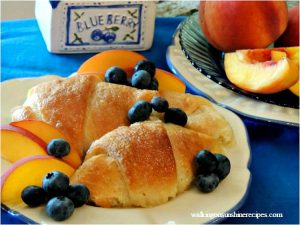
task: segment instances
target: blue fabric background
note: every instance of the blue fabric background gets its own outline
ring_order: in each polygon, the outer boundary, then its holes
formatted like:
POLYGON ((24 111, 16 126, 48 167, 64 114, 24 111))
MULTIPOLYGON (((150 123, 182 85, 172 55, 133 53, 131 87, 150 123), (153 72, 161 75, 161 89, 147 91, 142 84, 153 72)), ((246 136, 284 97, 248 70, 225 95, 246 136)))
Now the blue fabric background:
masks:
MULTIPOLYGON (((246 200, 244 204, 237 212, 244 213, 283 213, 283 218, 230 218, 223 221, 223 223, 245 223, 249 224, 260 223, 294 223, 299 224, 299 132, 298 128, 264 122, 241 117, 245 123, 248 130, 252 154, 252 161, 250 166, 250 170, 252 174, 252 183, 246 200)), ((81 64, 94 54, 55 55, 48 52, 45 45, 35 20, 22 20, 24 21, 2 22, 1 38, 2 68, 1 77, 2 81, 9 79, 23 77, 36 77, 45 74, 57 74, 62 76, 66 76, 78 69, 81 64)), ((157 18, 156 23, 155 36, 153 46, 150 50, 142 52, 148 59, 155 62, 158 67, 168 70, 165 57, 167 48, 171 42, 174 31, 184 17, 179 17, 175 18, 157 18)), ((2 223, 21 223, 23 222, 13 217, 1 209, 1 215, 2 223)), ((5 99, 2 99, 2 103, 5 104, 5 99)))

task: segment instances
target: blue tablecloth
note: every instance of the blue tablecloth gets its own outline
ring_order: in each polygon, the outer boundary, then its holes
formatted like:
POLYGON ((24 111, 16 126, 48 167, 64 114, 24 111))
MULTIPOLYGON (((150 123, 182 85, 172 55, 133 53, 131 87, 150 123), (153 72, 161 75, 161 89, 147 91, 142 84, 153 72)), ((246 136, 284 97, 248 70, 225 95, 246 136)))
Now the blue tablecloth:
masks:
MULTIPOLYGON (((250 167, 252 175, 252 182, 247 199, 244 204, 237 212, 244 213, 283 213, 283 218, 230 218, 223 221, 225 223, 299 223, 299 132, 298 128, 264 122, 241 117, 245 123, 248 130, 252 154, 252 161, 250 167)), ((57 74, 66 76, 77 70, 82 63, 94 54, 57 55, 47 52, 44 42, 35 20, 22 20, 24 21, 2 22, 1 38, 2 38, 1 48, 2 54, 2 81, 15 78, 24 77, 36 77, 45 74, 57 74)), ((178 25, 185 17, 179 17, 177 18, 157 18, 156 23, 155 36, 153 46, 150 50, 142 52, 148 59, 155 62, 158 67, 168 70, 165 58, 166 50, 172 39, 172 35, 178 25)), ((22 223, 22 222, 10 216, 2 210, 1 213, 2 223, 22 223)), ((2 103, 5 104, 5 99, 2 99, 2 103)))

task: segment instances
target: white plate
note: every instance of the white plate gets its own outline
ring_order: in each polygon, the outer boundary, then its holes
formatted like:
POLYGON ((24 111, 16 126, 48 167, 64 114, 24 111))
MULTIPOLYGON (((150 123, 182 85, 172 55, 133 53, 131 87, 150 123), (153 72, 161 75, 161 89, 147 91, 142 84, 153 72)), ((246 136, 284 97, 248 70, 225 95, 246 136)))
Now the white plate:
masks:
POLYGON ((172 72, 185 82, 186 85, 197 94, 201 94, 220 106, 227 108, 240 114, 249 117, 261 120, 295 126, 299 126, 299 109, 280 106, 256 100, 234 92, 216 83, 204 75, 192 65, 190 61, 186 57, 181 48, 179 40, 179 29, 181 25, 179 27, 175 33, 173 39, 173 43, 168 47, 167 56, 167 62, 172 72))
MULTIPOLYGON (((181 194, 174 199, 167 203, 156 207, 150 208, 114 209, 110 209, 87 206, 77 208, 72 216, 67 220, 61 223, 69 223, 73 224, 77 223, 86 224, 98 223, 127 224, 137 223, 141 224, 148 223, 146 224, 157 223, 161 224, 172 223, 188 224, 197 223, 208 223, 219 222, 222 218, 214 216, 210 217, 192 217, 191 213, 222 213, 234 211, 241 207, 245 200, 250 183, 251 177, 248 167, 250 159, 250 151, 246 129, 240 118, 230 111, 218 106, 215 106, 220 113, 229 121, 234 131, 236 143, 225 149, 225 153, 231 161, 232 169, 228 177, 220 183, 219 187, 213 192, 208 194, 204 194, 197 191, 196 188, 192 188, 181 194)), ((54 76, 46 76, 38 78, 15 79, 1 83, 2 93, 2 113, 1 117, 2 123, 10 123, 10 111, 15 106, 21 105, 24 101, 26 97, 27 90, 31 87, 39 83, 57 78, 54 76)), ((44 207, 34 208, 9 206, 10 210, 15 210, 34 221, 41 223, 58 223, 47 217, 44 211, 44 207)), ((2 173, 7 169, 10 164, 2 160, 2 173)))

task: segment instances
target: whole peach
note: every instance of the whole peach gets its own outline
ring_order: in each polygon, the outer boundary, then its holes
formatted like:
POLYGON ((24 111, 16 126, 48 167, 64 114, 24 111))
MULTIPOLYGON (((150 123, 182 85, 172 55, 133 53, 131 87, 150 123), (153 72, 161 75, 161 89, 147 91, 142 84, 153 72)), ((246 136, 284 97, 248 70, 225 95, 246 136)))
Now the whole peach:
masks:
POLYGON ((201 0, 199 6, 199 19, 202 30, 209 43, 218 49, 226 52, 230 51, 234 51, 238 49, 243 49, 264 48, 272 43, 283 33, 286 28, 288 20, 288 12, 287 3, 284 1, 217 1, 207 1, 201 0))
POLYGON ((299 46, 299 6, 295 6, 288 11, 288 24, 286 29, 284 32, 275 43, 275 46, 281 47, 298 46, 299 46))

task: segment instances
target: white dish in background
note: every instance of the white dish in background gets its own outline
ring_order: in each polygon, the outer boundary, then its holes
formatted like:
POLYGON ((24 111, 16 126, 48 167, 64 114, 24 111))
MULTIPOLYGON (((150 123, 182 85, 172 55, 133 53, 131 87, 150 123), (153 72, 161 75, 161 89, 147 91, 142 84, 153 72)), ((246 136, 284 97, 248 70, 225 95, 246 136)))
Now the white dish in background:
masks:
MULTIPOLYGON (((81 224, 91 224, 95 223, 114 224, 133 224, 131 223, 148 224, 157 223, 161 224, 172 223, 186 224, 195 223, 199 224, 220 222, 223 218, 217 217, 192 217, 191 213, 219 213, 232 212, 240 208, 246 199, 250 183, 251 177, 248 167, 250 159, 250 151, 247 134, 244 124, 239 117, 230 111, 216 105, 216 109, 229 121, 233 129, 235 137, 235 143, 225 149, 225 153, 230 160, 232 165, 232 170, 228 177, 220 183, 219 187, 213 192, 208 194, 200 193, 194 187, 186 191, 167 203, 156 207, 148 208, 113 209, 101 208, 86 206, 76 209, 73 215, 67 220, 60 223, 81 224)), ((1 83, 2 93, 2 108, 1 123, 10 123, 10 110, 14 107, 22 104, 26 98, 27 90, 33 86, 42 82, 52 80, 57 78, 57 76, 45 76, 37 78, 29 78, 9 80, 1 83)), ((16 217, 19 213, 38 223, 58 223, 47 216, 44 211, 44 207, 33 208, 8 206, 13 215, 17 210, 16 217)), ((2 160, 2 173, 7 169, 10 164, 2 160)), ((30 222, 25 217, 23 222, 30 222)))
POLYGON ((168 65, 174 74, 184 81, 188 88, 197 94, 202 95, 218 105, 229 109, 244 116, 265 121, 277 123, 294 126, 299 126, 299 109, 291 108, 268 103, 250 98, 232 91, 222 86, 210 79, 195 68, 185 55, 181 48, 179 34, 180 24, 173 37, 173 42, 168 48, 166 56, 168 65))

